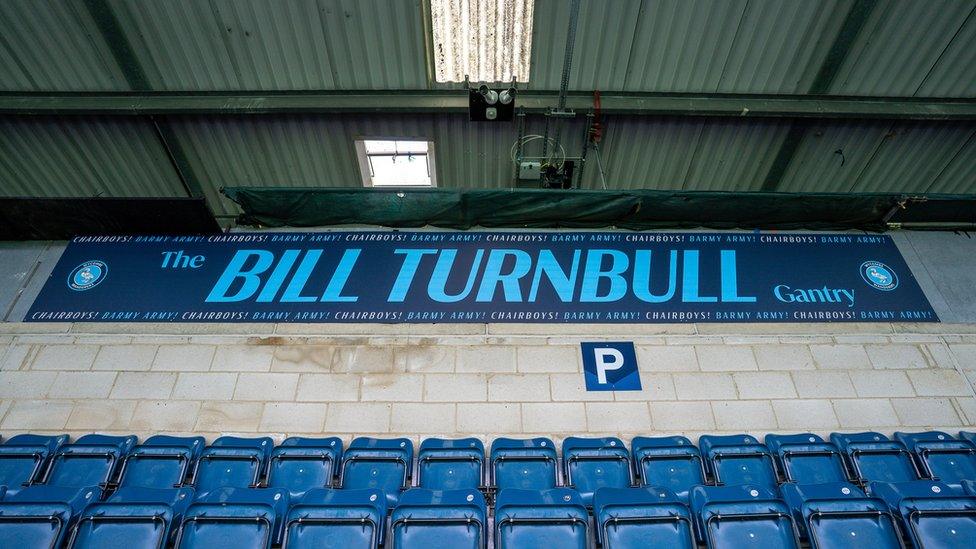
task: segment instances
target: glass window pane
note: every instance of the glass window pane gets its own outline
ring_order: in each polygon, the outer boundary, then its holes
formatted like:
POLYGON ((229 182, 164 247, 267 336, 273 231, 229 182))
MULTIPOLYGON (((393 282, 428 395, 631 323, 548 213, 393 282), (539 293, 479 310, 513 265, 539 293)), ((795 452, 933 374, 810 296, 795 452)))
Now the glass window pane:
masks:
POLYGON ((431 182, 428 167, 428 158, 426 154, 418 155, 410 155, 402 154, 395 156, 370 156, 369 160, 372 168, 372 185, 377 186, 430 186, 431 182))

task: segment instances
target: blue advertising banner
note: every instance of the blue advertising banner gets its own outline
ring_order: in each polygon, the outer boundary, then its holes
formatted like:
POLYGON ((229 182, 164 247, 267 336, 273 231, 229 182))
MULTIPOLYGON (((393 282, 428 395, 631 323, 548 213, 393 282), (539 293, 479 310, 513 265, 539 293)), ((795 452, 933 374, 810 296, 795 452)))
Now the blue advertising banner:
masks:
POLYGON ((356 231, 352 232, 285 233, 268 232, 179 237, 130 236, 78 237, 70 242, 25 320, 39 322, 89 321, 176 322, 476 322, 626 323, 721 322, 850 322, 891 321, 938 322, 937 317, 892 240, 888 236, 849 234, 602 232, 478 232, 356 231))

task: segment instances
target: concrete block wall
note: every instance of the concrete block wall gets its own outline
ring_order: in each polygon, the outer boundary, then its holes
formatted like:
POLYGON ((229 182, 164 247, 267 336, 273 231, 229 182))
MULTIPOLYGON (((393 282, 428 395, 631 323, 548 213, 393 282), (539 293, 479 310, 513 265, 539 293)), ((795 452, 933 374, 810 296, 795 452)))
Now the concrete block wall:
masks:
POLYGON ((290 435, 338 435, 347 441, 356 435, 426 437, 479 436, 487 441, 500 436, 616 435, 629 440, 634 435, 793 432, 940 430, 976 429, 976 324, 590 325, 502 325, 42 324, 4 323, 0 325, 0 433, 6 436, 21 432, 54 433, 198 433, 211 438, 224 434, 268 434, 279 440, 290 435), (634 340, 644 389, 639 392, 585 392, 578 342, 601 340, 634 340))

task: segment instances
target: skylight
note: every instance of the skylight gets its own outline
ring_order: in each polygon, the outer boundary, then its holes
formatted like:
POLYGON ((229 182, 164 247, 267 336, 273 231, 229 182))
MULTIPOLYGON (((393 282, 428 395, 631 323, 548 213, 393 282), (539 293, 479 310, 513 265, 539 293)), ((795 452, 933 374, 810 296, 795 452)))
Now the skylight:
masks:
POLYGON ((355 141, 364 186, 371 187, 433 187, 437 185, 434 170, 433 145, 431 141, 415 140, 379 139, 355 141))
POLYGON ((531 49, 534 0, 430 0, 431 10, 435 73, 436 82, 463 82, 466 74, 474 82, 510 82, 514 75, 519 82, 528 82, 531 49))

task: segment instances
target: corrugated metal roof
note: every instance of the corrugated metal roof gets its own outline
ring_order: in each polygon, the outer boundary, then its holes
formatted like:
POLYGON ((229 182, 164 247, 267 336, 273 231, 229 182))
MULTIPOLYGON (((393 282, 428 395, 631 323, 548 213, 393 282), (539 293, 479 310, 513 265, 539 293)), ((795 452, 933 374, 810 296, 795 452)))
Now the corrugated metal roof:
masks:
MULTIPOLYGON (((429 87, 421 0, 208 0, 176 1, 108 0, 152 87, 163 90, 420 89, 429 87)), ((583 0, 571 81, 572 88, 661 92, 801 93, 809 89, 854 0, 583 0)), ((438 185, 445 187, 503 188, 513 185, 509 150, 516 135, 515 124, 474 124, 463 114, 390 115, 186 116, 168 118, 192 170, 218 215, 234 215, 237 207, 217 192, 224 185, 307 186, 360 186, 353 141, 365 137, 420 137, 434 140, 438 185)), ((0 118, 0 191, 3 195, 68 196, 186 196, 184 190, 148 120, 124 117, 6 118, 0 118)), ((971 124, 812 120, 782 179, 779 191, 976 192, 976 142, 971 124)), ((768 119, 727 119, 609 116, 601 149, 610 187, 703 190, 759 190, 783 144, 790 122, 768 119)), ((834 80, 834 93, 976 97, 976 0, 894 0, 878 3, 834 80)), ((80 0, 0 1, 0 90, 124 90, 128 88, 94 22, 80 0)), ((560 80, 569 8, 565 0, 536 0, 530 88, 556 89, 560 80)), ((585 116, 565 123, 562 141, 570 157, 579 154, 585 116)), ((601 188, 594 155, 585 166, 584 188, 601 188)), ((525 133, 543 133, 541 117, 531 116, 525 133)))
POLYGON ((158 141, 151 124, 139 119, 124 117, 102 118, 24 118, 0 117, 0 196, 74 197, 175 197, 188 196, 176 172, 158 141))
POLYGON ((915 95, 923 97, 976 97, 976 37, 976 9, 967 16, 965 22, 928 75, 915 95))
POLYGON ((853 187, 866 166, 872 159, 891 127, 891 122, 838 121, 813 124, 806 131, 780 183, 778 190, 790 192, 847 192, 853 187))
POLYGON ((936 76, 946 77, 948 74, 930 75, 933 69, 976 6, 976 0, 887 0, 877 5, 839 70, 830 91, 841 95, 916 96, 928 75, 931 88, 938 89, 942 84, 936 76))
POLYGON ((236 90, 427 89, 423 26, 419 0, 389 2, 385 0, 287 0, 272 2, 261 0, 220 0, 180 2, 145 2, 129 0, 110 0, 113 8, 153 87, 164 90, 236 90))
MULTIPOLYGON (((176 1, 107 0, 152 87, 161 90, 250 90, 421 89, 444 86, 428 82, 427 32, 422 0, 206 0, 176 1)), ((583 0, 570 82, 572 89, 680 92, 801 93, 809 89, 854 0, 583 0)), ((976 91, 976 0, 891 0, 878 3, 841 66, 831 92, 844 94, 943 96, 972 96, 976 91)), ((80 0, 0 1, 0 90, 124 90, 128 87, 98 29, 80 0)), ((529 88, 554 90, 559 87, 570 6, 565 0, 535 0, 529 88)))
POLYGON ((0 90, 85 91, 100 90, 120 91, 129 89, 111 54, 81 3, 59 0, 0 1, 0 90))
POLYGON ((967 142, 952 159, 935 179, 927 191, 935 193, 963 194, 976 192, 976 131, 967 142))
POLYGON ((908 122, 893 125, 885 135, 882 143, 850 191, 855 192, 878 192, 892 190, 900 192, 926 192, 939 175, 962 148, 976 130, 971 124, 940 124, 908 122))

